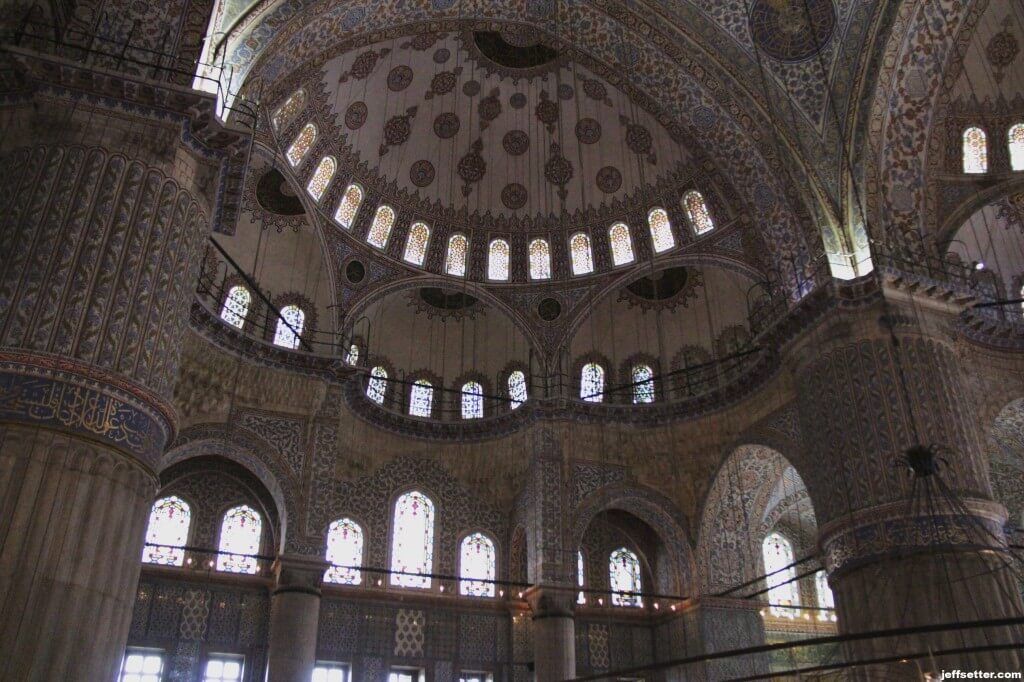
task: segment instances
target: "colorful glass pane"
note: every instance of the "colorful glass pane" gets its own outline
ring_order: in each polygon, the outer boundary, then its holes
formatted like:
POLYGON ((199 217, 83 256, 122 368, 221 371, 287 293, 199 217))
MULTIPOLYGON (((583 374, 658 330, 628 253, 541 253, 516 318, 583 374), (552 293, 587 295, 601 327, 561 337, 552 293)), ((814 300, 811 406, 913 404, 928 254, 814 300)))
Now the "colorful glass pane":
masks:
POLYGON ((461 413, 463 419, 477 419, 484 417, 483 394, 483 390, 481 384, 471 381, 463 385, 461 391, 461 413))
POLYGON ((1024 122, 1016 124, 1009 129, 1008 135, 1008 139, 1011 167, 1012 171, 1020 171, 1024 170, 1024 122))
POLYGON ((376 366, 371 371, 371 377, 367 385, 366 393, 368 398, 379 404, 383 404, 387 385, 387 372, 382 366, 376 366))
POLYGON ((413 385, 410 394, 409 414, 413 416, 422 417, 430 417, 432 412, 433 389, 430 382, 422 379, 419 379, 413 385))
POLYGON ((307 185, 307 191, 316 202, 320 200, 333 177, 335 173, 337 165, 335 159, 329 156, 322 158, 307 185))
POLYGON ((594 363, 587 363, 582 369, 580 387, 580 396, 582 400, 589 402, 602 402, 603 398, 605 375, 605 371, 601 365, 594 363))
MULTIPOLYGON (((578 587, 583 588, 585 587, 585 566, 584 557, 581 551, 577 551, 577 583, 578 587)), ((586 597, 585 593, 582 589, 578 592, 577 599, 577 604, 583 605, 586 604, 586 597)))
POLYGON ((496 239, 491 242, 489 247, 488 268, 488 278, 497 281, 504 281, 508 280, 509 274, 509 263, 510 251, 509 244, 505 241, 501 239, 496 239))
POLYGON ((466 270, 466 258, 468 246, 468 242, 465 236, 460 234, 455 234, 450 237, 446 256, 445 271, 450 275, 460 277, 464 277, 466 270))
POLYGON ((703 235, 713 230, 715 226, 710 214, 704 198, 702 194, 695 190, 691 190, 684 195, 683 200, 683 205, 694 232, 698 235, 703 235))
POLYGON ((794 618, 798 615, 797 609, 788 607, 800 607, 800 600, 794 564, 794 554, 790 542, 778 533, 770 533, 763 542, 763 558, 771 613, 776 616, 794 618))
POLYGON ((386 205, 380 205, 377 210, 367 237, 367 242, 371 245, 380 249, 384 249, 387 243, 396 215, 394 209, 386 205))
POLYGON ((359 346, 356 344, 351 344, 346 356, 345 360, 347 365, 354 366, 358 363, 360 352, 359 346))
POLYGON ((300 130, 295 139, 286 152, 286 156, 291 166, 296 167, 300 164, 312 146, 317 136, 317 127, 312 123, 308 123, 300 130))
POLYGON ((494 581, 496 573, 496 554, 493 542, 482 533, 474 533, 463 539, 461 546, 460 577, 460 594, 468 596, 487 597, 493 597, 495 593, 494 581))
POLYGON ((275 332, 273 343, 278 346, 293 349, 298 349, 302 335, 305 315, 302 309, 295 305, 288 305, 281 309, 275 332))
POLYGON ((410 227, 405 247, 404 260, 410 263, 418 266, 422 266, 425 259, 430 233, 429 227, 424 222, 414 222, 410 227))
POLYGON ((581 275, 593 272, 593 263, 589 237, 584 233, 577 233, 570 238, 570 250, 572 271, 574 275, 581 275))
POLYGON ((191 514, 189 505, 177 496, 170 496, 157 501, 151 509, 146 535, 146 545, 143 550, 142 561, 146 563, 176 566, 182 566, 184 561, 184 547, 187 543, 191 514))
POLYGON ((609 561, 609 573, 612 605, 616 606, 639 607, 643 606, 642 596, 638 593, 642 591, 640 563, 636 554, 625 548, 619 548, 611 553, 609 561))
POLYGON ((361 569, 364 539, 362 529, 356 522, 349 518, 343 518, 333 522, 329 527, 327 537, 326 560, 333 565, 325 572, 324 581, 333 583, 353 585, 361 584, 361 569))
POLYGON ((359 185, 355 184, 350 184, 346 188, 341 200, 336 210, 334 217, 335 221, 345 229, 351 229, 352 225, 362 201, 363 197, 363 191, 359 185))
POLYGON ((255 555, 259 552, 262 529, 261 517, 255 510, 245 504, 228 510, 225 514, 222 522, 216 567, 218 571, 253 574, 257 572, 258 563, 255 555))
POLYGON ((673 235, 670 221, 667 212, 661 208, 655 208, 650 211, 648 215, 648 222, 654 250, 659 253, 672 249, 675 245, 675 240, 673 235))
POLYGON ((508 387, 511 409, 516 409, 526 401, 528 397, 525 375, 521 370, 516 370, 511 372, 508 378, 508 387))
POLYGON ((306 99, 306 92, 301 88, 291 95, 276 111, 272 117, 272 122, 275 129, 279 130, 292 120, 299 111, 304 107, 306 99))
POLYGON ((630 263, 634 260, 634 255, 629 228, 625 223, 620 222, 612 225, 609 229, 609 240, 611 247, 612 258, 614 267, 630 263))
POLYGON ((221 319, 235 327, 240 329, 244 326, 251 300, 251 295, 248 289, 242 286, 237 285, 231 287, 223 303, 220 315, 221 319))
POLYGON ((653 403, 655 398, 653 371, 648 365, 637 365, 632 368, 633 394, 633 400, 634 404, 642 404, 653 403))
POLYGON ((530 242, 528 250, 530 278, 536 280, 549 279, 551 276, 551 266, 549 246, 547 241, 543 239, 536 239, 530 242))
POLYGON ((986 173, 988 169, 987 146, 987 137, 985 131, 979 127, 970 127, 963 132, 963 169, 965 173, 974 174, 986 173))
POLYGON ((390 584, 407 587, 429 588, 431 584, 430 572, 432 567, 434 528, 434 506, 430 498, 418 491, 411 491, 398 498, 395 505, 393 529, 390 584))

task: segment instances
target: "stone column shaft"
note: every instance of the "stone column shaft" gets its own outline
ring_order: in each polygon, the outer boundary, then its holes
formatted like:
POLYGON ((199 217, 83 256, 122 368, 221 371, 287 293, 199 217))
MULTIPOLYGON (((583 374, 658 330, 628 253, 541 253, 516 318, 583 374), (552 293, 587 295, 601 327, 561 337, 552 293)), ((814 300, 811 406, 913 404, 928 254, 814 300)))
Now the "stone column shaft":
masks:
POLYGON ((573 609, 575 594, 571 585, 557 589, 538 587, 531 588, 524 595, 531 607, 533 614, 532 618, 535 676, 535 682, 561 682, 576 676, 575 642, 575 623, 573 609))
POLYGON ((271 605, 267 682, 304 682, 310 680, 315 663, 321 594, 320 587, 324 573, 329 565, 326 561, 299 556, 281 555, 273 567, 278 581, 272 596, 271 605))

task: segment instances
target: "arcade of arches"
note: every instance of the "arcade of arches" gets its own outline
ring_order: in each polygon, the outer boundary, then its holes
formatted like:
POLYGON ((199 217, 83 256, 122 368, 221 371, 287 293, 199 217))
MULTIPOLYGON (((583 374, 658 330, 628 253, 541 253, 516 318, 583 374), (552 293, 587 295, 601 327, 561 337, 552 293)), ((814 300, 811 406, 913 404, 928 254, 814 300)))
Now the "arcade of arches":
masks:
POLYGON ((1016 0, 510 0, 168 0, 151 4, 121 0, 5 1, 0 17, 0 679, 117 682, 551 682, 569 680, 937 679, 941 670, 1024 671, 1024 28, 1024 4, 1016 0))

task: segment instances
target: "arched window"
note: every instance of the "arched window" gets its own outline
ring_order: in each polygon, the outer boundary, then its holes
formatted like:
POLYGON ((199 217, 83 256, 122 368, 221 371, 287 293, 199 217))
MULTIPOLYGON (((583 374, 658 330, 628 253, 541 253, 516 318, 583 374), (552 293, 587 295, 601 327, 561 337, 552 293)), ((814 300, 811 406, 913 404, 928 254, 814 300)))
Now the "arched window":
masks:
POLYGON ((360 351, 359 347, 356 343, 351 344, 346 356, 345 360, 347 365, 354 366, 358 363, 360 351))
POLYGON ((528 397, 525 374, 519 370, 515 370, 509 374, 507 381, 511 409, 516 409, 526 401, 528 397))
POLYGON ((330 156, 325 156, 321 160, 309 181, 307 185, 307 191, 316 202, 320 200, 333 177, 336 170, 336 162, 334 158, 330 156))
POLYGON ((593 264, 589 237, 584 233, 580 232, 573 235, 570 239, 570 250, 572 271, 574 275, 583 275, 593 272, 593 264))
POLYGON ((582 400, 590 402, 602 402, 604 389, 605 377, 605 372, 603 367, 596 363, 591 362, 584 365, 581 372, 580 391, 580 396, 582 400))
POLYGON ((586 604, 586 596, 584 591, 582 590, 585 586, 585 563, 582 551, 577 551, 577 584, 581 589, 578 593, 577 598, 577 604, 582 605, 586 604))
POLYGON ((473 533, 463 539, 461 544, 460 577, 460 594, 469 596, 486 597, 493 597, 495 593, 494 582, 495 576, 496 554, 493 542, 487 537, 481 533, 473 533))
POLYGON ((432 412, 432 405, 433 391, 432 384, 428 381, 424 379, 419 379, 413 385, 410 393, 409 414, 413 416, 422 417, 430 417, 432 412))
POLYGON ((292 167, 297 167, 304 158, 315 141, 317 134, 317 127, 312 123, 307 123, 300 131, 286 152, 286 156, 289 162, 292 167))
POLYGON ((190 506, 177 496, 169 496, 156 501, 151 509, 146 534, 146 545, 143 550, 142 561, 146 563, 176 566, 182 566, 184 561, 184 547, 187 543, 191 517, 190 506))
POLYGON ((650 366, 643 364, 638 364, 633 367, 631 372, 633 384, 633 400, 634 404, 640 404, 653 403, 655 398, 654 374, 650 366))
POLYGON ((715 226, 703 196, 699 191, 691 190, 683 196, 683 206, 695 234, 699 236, 707 233, 713 230, 715 226))
POLYGON ((454 234, 449 238, 445 263, 445 270, 447 274, 459 277, 464 277, 466 270, 466 258, 468 247, 468 240, 463 234, 454 234))
POLYGON ((251 294, 247 288, 239 285, 235 285, 230 288, 227 295, 224 300, 220 315, 221 319, 239 329, 243 328, 251 301, 251 294))
POLYGON ((371 376, 368 382, 366 392, 368 398, 373 401, 379 404, 383 404, 386 392, 388 375, 386 370, 380 366, 375 366, 371 371, 371 376))
POLYGON ((352 225, 354 221, 363 198, 363 190, 358 184, 350 184, 346 188, 337 208, 334 217, 335 221, 345 229, 351 229, 352 225))
POLYGON ((305 313, 296 305, 288 305, 281 309, 275 332, 273 344, 291 349, 297 349, 299 346, 304 324, 305 313))
POLYGON ((406 587, 430 588, 431 578, 422 574, 431 573, 433 552, 434 524, 434 506, 430 498, 418 491, 412 491, 399 497, 395 505, 393 525, 391 568, 391 584, 406 587))
POLYGON ((1024 170, 1024 122, 1020 122, 1012 126, 1008 132, 1008 143, 1010 156, 1011 168, 1014 172, 1024 170))
POLYGON ((355 521, 349 518, 343 518, 333 522, 329 527, 327 537, 326 560, 333 565, 327 569, 324 578, 325 582, 353 585, 361 584, 361 571, 358 567, 362 564, 364 538, 362 529, 355 521))
POLYGON ((963 169, 964 173, 975 174, 985 173, 988 169, 987 148, 987 137, 985 131, 981 128, 976 126, 965 129, 962 136, 962 145, 963 169))
POLYGON ((815 583, 818 607, 823 610, 819 612, 818 616, 819 620, 834 620, 835 616, 834 612, 835 606, 834 596, 828 582, 827 576, 824 570, 818 570, 815 575, 815 583))
POLYGON ((484 417, 483 394, 483 390, 481 384, 471 380, 463 385, 461 391, 461 414, 463 419, 477 419, 484 417))
POLYGON ((245 504, 228 509, 222 520, 216 567, 218 571, 255 574, 258 567, 255 555, 259 552, 262 529, 261 516, 253 509, 245 504))
POLYGON ((417 221, 410 226, 405 247, 404 260, 412 264, 419 266, 423 265, 425 259, 430 233, 430 229, 425 223, 417 221))
POLYGON ((288 98, 276 111, 272 117, 273 126, 276 130, 280 130, 284 125, 291 121, 298 112, 304 107, 306 99, 306 94, 303 89, 299 89, 288 98))
POLYGON ((675 240, 672 232, 671 225, 667 212, 661 208, 653 208, 648 215, 648 222, 654 250, 659 253, 669 250, 675 246, 675 240))
POLYGON ((763 553, 765 572, 767 577, 768 595, 771 613, 777 616, 794 618, 798 615, 796 609, 787 607, 799 607, 800 602, 795 570, 793 566, 794 556, 792 546, 788 540, 778 533, 771 533, 763 540, 763 553))
POLYGON ((488 260, 488 278, 497 281, 507 281, 509 277, 509 264, 510 250, 508 242, 501 239, 495 239, 490 242, 488 260))
POLYGON ((386 205, 380 205, 377 210, 367 236, 367 242, 371 245, 380 249, 384 249, 387 243, 396 215, 394 209, 386 205))
POLYGON ((621 221, 612 225, 609 229, 609 240, 611 247, 613 266, 619 266, 633 262, 634 258, 634 254, 629 229, 627 225, 621 221))
POLYGON ((551 266, 549 245, 546 240, 538 238, 530 242, 528 249, 530 278, 534 280, 550 279, 551 275, 551 266))
POLYGON ((609 561, 609 582, 612 593, 610 602, 615 606, 643 607, 642 596, 638 593, 642 591, 640 563, 636 554, 624 547, 615 550, 611 553, 609 561))

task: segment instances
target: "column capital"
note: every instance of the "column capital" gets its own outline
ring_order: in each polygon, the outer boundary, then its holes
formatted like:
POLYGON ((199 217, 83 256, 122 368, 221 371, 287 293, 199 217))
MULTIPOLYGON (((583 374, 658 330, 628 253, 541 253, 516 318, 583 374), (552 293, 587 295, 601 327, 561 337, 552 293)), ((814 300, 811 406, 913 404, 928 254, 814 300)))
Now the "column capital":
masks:
POLYGON ((557 617, 563 617, 570 618, 574 617, 574 610, 576 595, 576 588, 571 586, 549 585, 534 585, 524 592, 524 597, 530 606, 534 619, 557 617))
POLYGON ((273 594, 293 592, 310 594, 319 597, 324 574, 330 565, 326 560, 301 555, 281 554, 275 559, 272 569, 274 573, 276 582, 273 594))

